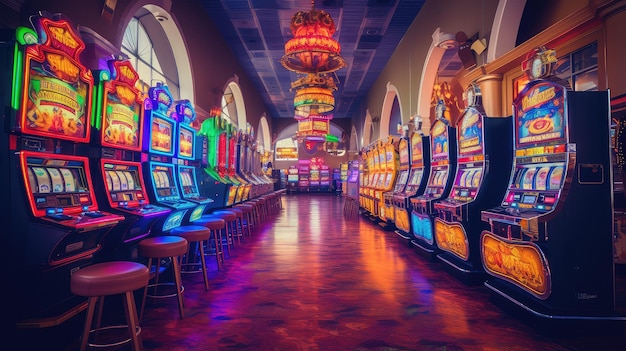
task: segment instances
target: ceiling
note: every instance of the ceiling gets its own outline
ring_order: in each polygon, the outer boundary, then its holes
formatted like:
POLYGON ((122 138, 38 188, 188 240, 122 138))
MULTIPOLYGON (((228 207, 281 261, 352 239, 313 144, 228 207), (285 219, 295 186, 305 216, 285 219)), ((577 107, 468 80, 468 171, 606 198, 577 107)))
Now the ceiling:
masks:
MULTIPOLYGON (((261 94, 273 118, 294 118, 293 94, 290 83, 302 76, 288 70, 281 65, 280 60, 284 53, 284 44, 293 37, 289 28, 292 15, 299 11, 307 11, 312 9, 312 3, 307 0, 201 0, 203 6, 218 28, 261 94)), ((334 118, 351 118, 358 113, 361 102, 365 100, 369 91, 426 0, 317 0, 314 5, 316 10, 323 10, 331 15, 337 28, 333 38, 339 41, 341 48, 341 56, 346 60, 347 66, 335 72, 339 82, 335 97, 334 118)))

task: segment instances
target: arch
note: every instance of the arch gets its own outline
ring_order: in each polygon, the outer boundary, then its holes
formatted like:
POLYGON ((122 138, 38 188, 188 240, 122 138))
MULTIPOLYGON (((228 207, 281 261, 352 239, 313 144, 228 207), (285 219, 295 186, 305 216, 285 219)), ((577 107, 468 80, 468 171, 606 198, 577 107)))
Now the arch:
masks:
POLYGON ((353 152, 357 152, 359 149, 358 140, 358 136, 356 128, 353 126, 351 130, 351 132, 349 142, 349 147, 348 151, 353 152))
POLYGON ((145 10, 153 15, 142 17, 142 23, 149 24, 144 26, 154 45, 159 58, 167 55, 171 57, 171 60, 164 60, 161 64, 163 69, 176 70, 178 78, 179 92, 178 98, 185 98, 195 105, 195 97, 194 80, 192 74, 190 60, 187 53, 186 42, 181 34, 179 23, 178 19, 170 14, 172 4, 172 0, 138 0, 131 3, 125 11, 121 13, 120 30, 117 34, 115 45, 121 49, 125 30, 133 17, 138 14, 145 14, 145 10))
POLYGON ((368 109, 367 111, 366 109, 366 115, 364 123, 363 131, 363 135, 361 145, 364 146, 368 145, 371 143, 372 135, 374 134, 372 117, 368 109))
POLYGON ((441 60, 446 50, 452 48, 453 43, 456 43, 454 34, 441 32, 440 28, 437 28, 432 35, 433 40, 427 54, 425 62, 422 71, 419 87, 417 106, 417 114, 423 118, 422 130, 426 136, 429 133, 431 123, 430 108, 430 104, 433 88, 441 60))
MULTIPOLYGON (((381 113, 381 117, 379 127, 379 139, 386 139, 389 135, 389 127, 393 106, 396 98, 398 99, 398 103, 401 107, 400 100, 398 90, 394 85, 387 81, 387 90, 384 99, 381 113)), ((402 122, 402 115, 401 120, 402 122)), ((401 116, 401 110, 400 113, 401 116)))
POLYGON ((226 84, 223 91, 227 102, 226 106, 222 106, 223 109, 227 109, 227 113, 233 122, 237 122, 238 129, 244 130, 247 122, 247 116, 242 92, 239 86, 239 77, 235 74, 226 84))
POLYGON ((268 122, 266 116, 262 115, 259 122, 258 129, 257 137, 258 145, 262 145, 265 151, 272 151, 272 144, 271 135, 268 122))
POLYGON ((491 62, 516 47, 516 41, 526 0, 499 0, 491 30, 487 52, 487 62, 491 62))

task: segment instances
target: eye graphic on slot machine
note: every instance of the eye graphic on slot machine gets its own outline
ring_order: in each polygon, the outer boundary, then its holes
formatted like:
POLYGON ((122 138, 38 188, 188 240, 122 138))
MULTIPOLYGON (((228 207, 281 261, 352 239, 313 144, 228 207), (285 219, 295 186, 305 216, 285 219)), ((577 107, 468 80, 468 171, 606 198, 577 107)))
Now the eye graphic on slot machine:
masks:
POLYGON ((535 134, 535 135, 547 133, 553 129, 553 124, 552 120, 548 117, 542 117, 537 119, 536 119, 529 122, 529 126, 528 129, 531 134, 535 134))

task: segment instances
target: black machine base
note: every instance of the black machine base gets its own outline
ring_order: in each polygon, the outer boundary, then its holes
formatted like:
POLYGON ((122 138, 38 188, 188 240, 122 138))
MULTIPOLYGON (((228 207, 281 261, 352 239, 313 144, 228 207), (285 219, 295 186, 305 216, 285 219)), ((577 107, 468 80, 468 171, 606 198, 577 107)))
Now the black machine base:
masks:
POLYGON ((417 253, 421 255, 430 261, 435 261, 437 254, 436 250, 433 249, 425 246, 420 243, 416 240, 411 240, 410 244, 414 249, 417 253))
POLYGON ((448 259, 445 254, 440 254, 436 257, 443 263, 443 269, 450 274, 459 280, 468 285, 481 285, 486 281, 487 275, 484 271, 480 270, 472 269, 465 267, 456 263, 452 260, 448 259))
POLYGON ((394 233, 395 233, 398 240, 406 245, 410 247, 412 238, 405 233, 399 230, 395 230, 394 233))

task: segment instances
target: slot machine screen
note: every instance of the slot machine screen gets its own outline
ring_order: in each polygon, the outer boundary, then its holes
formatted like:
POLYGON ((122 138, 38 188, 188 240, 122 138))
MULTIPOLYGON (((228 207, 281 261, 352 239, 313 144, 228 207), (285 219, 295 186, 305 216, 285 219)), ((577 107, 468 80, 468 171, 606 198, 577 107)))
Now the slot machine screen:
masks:
POLYGON ((547 190, 547 186, 548 176, 550 169, 550 167, 546 166, 542 167, 540 167, 536 174, 535 181, 534 189, 539 190, 547 190))
POLYGON ((413 165, 421 165, 423 162, 423 152, 422 137, 419 133, 415 133, 412 135, 411 142, 411 160, 413 165))
POLYGON ((411 172, 411 177, 409 181, 409 185, 412 186, 419 186, 421 182, 423 175, 423 170, 421 169, 414 169, 412 173, 411 172))
POLYGON ((179 174, 182 187, 183 194, 187 196, 192 195, 197 195, 198 193, 195 184, 193 180, 195 176, 193 168, 189 167, 179 167, 179 174))
POLYGON ((398 192, 402 190, 402 189, 406 183, 408 178, 408 170, 404 170, 399 173, 397 182, 396 183, 394 190, 394 192, 398 192))
POLYGON ((538 143, 566 143, 564 108, 565 103, 563 87, 547 81, 540 81, 528 87, 515 101, 515 125, 517 126, 516 149, 520 149, 538 143))
POLYGON ((393 179, 393 174, 391 173, 387 173, 385 179, 384 184, 384 188, 389 188, 390 184, 391 186, 392 177, 393 179))
POLYGON ((353 183, 355 183, 357 181, 359 173, 358 170, 351 170, 348 178, 348 182, 353 183))
POLYGON ((405 165, 409 164, 409 153, 408 142, 406 139, 402 139, 399 144, 399 160, 400 164, 404 164, 405 165))
POLYGON ((449 140, 448 129, 446 125, 441 121, 437 120, 434 124, 432 130, 432 146, 431 150, 433 159, 447 158, 448 154, 449 140))
POLYGON ((194 143, 196 134, 194 129, 185 125, 179 124, 178 147, 178 156, 183 159, 194 159, 195 154, 194 149, 195 151, 194 143))
POLYGON ((173 155, 174 151, 173 147, 173 137, 174 121, 168 118, 153 115, 151 122, 151 128, 150 151, 164 154, 173 155))
POLYGON ((536 168, 534 167, 527 167, 525 171, 522 178, 522 189, 529 190, 535 189, 534 188, 534 180, 536 172, 536 168))
POLYGON ((479 111, 474 108, 468 108, 465 113, 463 118, 461 120, 459 131, 459 155, 463 155, 463 156, 475 154, 481 154, 483 151, 483 116, 479 111))
POLYGON ((119 96, 118 98, 118 93, 122 93, 122 89, 121 85, 116 92, 107 94, 107 99, 104 112, 102 140, 102 144, 114 147, 121 147, 133 150, 140 148, 140 127, 139 122, 141 110, 141 106, 133 100, 122 103, 119 96))

